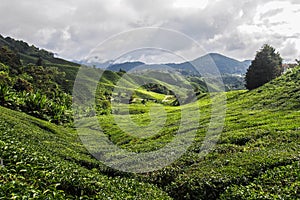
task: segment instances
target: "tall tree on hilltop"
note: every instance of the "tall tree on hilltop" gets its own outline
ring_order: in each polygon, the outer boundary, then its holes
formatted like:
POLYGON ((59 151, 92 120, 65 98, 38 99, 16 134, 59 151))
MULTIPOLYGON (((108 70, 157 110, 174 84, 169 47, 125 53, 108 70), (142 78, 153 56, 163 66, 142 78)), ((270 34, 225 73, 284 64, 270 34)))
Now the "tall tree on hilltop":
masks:
POLYGON ((277 77, 281 75, 283 71, 282 64, 282 59, 279 53, 271 46, 267 44, 265 44, 257 53, 255 57, 247 71, 245 79, 246 83, 246 88, 250 90, 257 88, 277 77))

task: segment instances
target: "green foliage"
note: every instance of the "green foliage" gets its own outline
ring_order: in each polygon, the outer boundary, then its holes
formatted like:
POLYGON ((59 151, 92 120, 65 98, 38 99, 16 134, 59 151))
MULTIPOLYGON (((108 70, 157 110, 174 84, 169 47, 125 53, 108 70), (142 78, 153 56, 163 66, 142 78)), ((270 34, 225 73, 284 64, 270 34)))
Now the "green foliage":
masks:
POLYGON ((38 91, 36 92, 25 92, 27 91, 18 92, 10 87, 6 85, 0 85, 0 105, 16 110, 19 110, 41 119, 47 120, 54 123, 61 124, 67 124, 72 122, 71 103, 71 99, 70 95, 59 93, 51 99, 44 94, 38 91))
POLYGON ((250 90, 257 88, 277 77, 281 75, 283 71, 282 64, 282 58, 281 58, 279 53, 276 53, 274 48, 269 45, 265 44, 261 49, 256 55, 249 68, 247 71, 245 79, 246 83, 246 88, 250 90))
POLYGON ((65 82, 65 73, 58 71, 58 69, 54 67, 49 67, 37 66, 30 64, 26 66, 21 66, 18 56, 6 47, 2 47, 0 51, 0 105, 13 109, 22 111, 39 118, 44 119, 59 124, 72 122, 71 103, 71 96, 63 92, 62 86, 65 82))
POLYGON ((16 97, 16 95, 10 87, 6 85, 0 85, 0 105, 2 106, 6 106, 8 107, 12 105, 13 104, 16 97))
MULTIPOLYGON (((297 171, 293 172, 293 177, 289 178, 290 174, 283 172, 277 178, 267 178, 273 169, 287 169, 300 159, 299 145, 300 141, 299 132, 300 122, 294 119, 300 118, 299 108, 300 91, 298 87, 300 79, 300 71, 298 67, 257 89, 250 91, 227 92, 227 111, 224 130, 215 148, 206 157, 202 157, 200 150, 210 116, 210 106, 209 95, 202 95, 198 103, 201 115, 200 125, 195 142, 189 149, 184 156, 171 165, 155 172, 136 176, 139 180, 153 183, 160 187, 175 199, 236 199, 259 198, 261 188, 267 187, 260 196, 263 198, 275 198, 279 197, 290 198, 297 198, 299 193, 298 186, 297 171), (277 188, 282 187, 280 191, 271 187, 277 188), (268 185, 270 179, 275 179, 268 185), (283 182, 284 186, 279 185, 283 182)), ((167 121, 163 127, 151 127, 160 132, 150 137, 144 138, 136 138, 118 127, 126 127, 126 120, 121 119, 128 117, 122 106, 114 115, 118 115, 118 126, 112 116, 100 116, 99 122, 104 132, 110 139, 114 143, 125 149, 136 152, 142 152, 153 151, 162 147, 171 141, 180 120, 180 108, 196 109, 196 104, 189 104, 179 107, 165 106, 164 108, 167 112, 167 121)), ((137 124, 146 125, 150 123, 149 110, 152 105, 148 103, 144 105, 136 103, 129 106, 131 119, 137 124)), ((162 117, 162 110, 154 109, 152 114, 158 119, 162 117)), ((193 121, 193 115, 189 118, 193 121)), ((126 130, 130 130, 129 124, 126 130)), ((93 127, 92 122, 88 125, 93 127)))
MULTIPOLYGON (((175 106, 163 102, 169 99, 174 100, 173 95, 159 94, 137 86, 141 77, 120 73, 104 72, 96 94, 96 114, 91 107, 74 114, 86 116, 83 120, 86 125, 83 129, 93 129, 101 125, 102 133, 121 148, 135 152, 149 152, 163 147, 171 141, 179 129, 181 118, 181 109, 186 109, 190 112, 200 109, 200 119, 190 114, 189 120, 199 120, 199 127, 193 127, 187 122, 181 131, 186 132, 193 130, 197 131, 195 140, 184 155, 169 166, 155 172, 144 174, 123 173, 107 167, 95 159, 91 157, 76 135, 74 130, 60 127, 22 113, 13 111, 0 107, 0 159, 4 161, 4 166, 0 167, 0 193, 2 198, 31 199, 29 198, 45 199, 160 199, 201 199, 299 199, 299 152, 300 139, 299 135, 300 101, 300 67, 296 68, 252 91, 241 91, 227 92, 227 111, 223 131, 214 149, 206 157, 202 156, 201 146, 211 119, 211 100, 209 94, 201 94, 206 91, 201 78, 191 76, 190 80, 198 94, 199 102, 175 106), (130 117, 135 124, 142 126, 150 125, 152 116, 157 120, 164 118, 164 113, 167 119, 164 124, 154 123, 150 128, 160 131, 148 137, 137 137, 131 134, 132 128, 125 119, 130 117), (115 93, 114 88, 130 91, 133 95, 129 96, 124 92, 115 93), (117 85, 120 78, 124 78, 125 85, 117 85), (116 101, 117 108, 111 108, 110 101, 116 101), (131 105, 126 104, 121 99, 131 99, 131 105), (93 120, 97 113, 99 121, 93 120), (127 132, 120 127, 126 127, 127 132), (118 118, 117 124, 114 117, 118 118)), ((1 72, 3 76, 11 80, 11 84, 7 83, 0 85, 0 105, 26 112, 36 117, 60 124, 71 121, 71 96, 63 92, 62 84, 65 77, 60 72, 64 71, 67 78, 75 78, 77 68, 60 64, 51 65, 43 56, 46 67, 22 66, 23 74, 9 74, 11 67, 8 69, 4 66, 1 72), (26 92, 23 88, 25 80, 32 85, 33 91, 26 92)), ((33 50, 31 57, 43 52, 17 42, 16 48, 24 48, 24 53, 33 50)), ((161 81, 150 87, 164 92, 168 92, 161 81)), ((87 81, 94 81, 88 78, 94 74, 86 74, 87 81)), ((83 91, 90 92, 91 88, 83 88, 83 91)))
POLYGON ((0 62, 0 71, 7 72, 9 72, 9 67, 6 65, 0 62))
MULTIPOLYGON (((59 58, 55 58, 54 54, 45 50, 36 47, 32 45, 28 45, 26 42, 20 41, 15 40, 9 37, 4 38, 0 34, 0 61, 10 67, 10 75, 19 75, 23 73, 23 67, 29 65, 49 67, 56 67, 60 72, 65 74, 63 81, 58 82, 61 86, 64 92, 71 94, 74 81, 78 70, 80 65, 75 63, 64 60, 59 58)), ((2 70, 0 65, 0 71, 2 70)))
POLYGON ((258 88, 250 92, 243 94, 243 101, 238 101, 240 102, 239 106, 242 107, 248 106, 254 109, 263 109, 265 108, 279 110, 296 110, 300 108, 300 89, 297 87, 300 83, 300 70, 299 66, 290 70, 285 74, 275 79, 261 87, 258 88))
POLYGON ((33 90, 32 84, 28 81, 25 79, 18 77, 15 81, 14 86, 13 84, 13 88, 17 91, 24 91, 29 92, 33 90))
POLYGON ((155 92, 161 94, 170 95, 174 95, 174 92, 173 92, 166 87, 162 85, 154 83, 148 83, 150 84, 143 85, 143 89, 144 88, 149 91, 155 92))
POLYGON ((39 57, 36 63, 36 66, 43 66, 44 65, 43 60, 41 57, 39 57))
MULTIPOLYGON (((181 118, 180 112, 181 108, 193 110, 200 108, 201 118, 197 119, 190 115, 190 120, 199 120, 200 124, 195 141, 185 154, 170 166, 154 172, 145 174, 131 174, 118 172, 104 166, 96 160, 92 159, 74 135, 63 129, 15 112, 9 116, 3 114, 13 112, 1 108, 0 123, 4 120, 6 124, 14 122, 18 125, 5 126, 1 131, 0 145, 5 147, 9 143, 12 149, 7 148, 0 156, 4 161, 6 167, 1 169, 3 183, 0 187, 8 199, 12 193, 19 196, 35 194, 39 197, 44 198, 43 193, 51 195, 57 194, 65 198, 77 198, 84 195, 94 198, 118 197, 123 198, 130 196, 134 198, 169 198, 154 186, 155 184, 174 199, 272 199, 276 198, 297 199, 299 195, 299 167, 297 163, 300 158, 299 146, 300 142, 299 132, 300 122, 297 120, 300 116, 299 110, 300 106, 299 100, 300 94, 298 87, 300 79, 300 71, 298 67, 257 89, 250 91, 236 91, 227 93, 227 111, 224 130, 214 150, 205 157, 201 156, 201 147, 210 118, 211 109, 210 95, 201 95, 198 102, 175 107, 167 105, 162 106, 167 114, 167 120, 162 128, 159 124, 154 124, 154 130, 162 130, 154 135, 144 138, 135 137, 125 132, 116 124, 112 115, 102 115, 98 117, 103 132, 114 143, 122 148, 135 152, 146 152, 158 149, 169 143, 178 129, 181 118), (35 193, 31 191, 34 185, 35 193), (111 175, 115 178, 106 178, 111 175), (101 180, 104 184, 98 185, 101 180), (24 127, 24 122, 28 128, 24 127)), ((149 114, 150 108, 158 104, 153 102, 135 103, 129 105, 130 117, 136 124, 145 125, 151 123, 149 114)), ((118 116, 119 122, 123 127, 127 125, 127 130, 131 128, 124 119, 128 116, 125 110, 127 105, 120 103, 119 111, 113 113, 118 116)), ((111 94, 108 86, 106 90, 101 90, 99 97, 105 100, 111 94)), ((151 109, 152 114, 157 119, 162 118, 163 114, 160 109, 151 109)), ((100 125, 87 117, 87 129, 100 125)), ((192 127, 185 123, 184 130, 189 131, 192 127)))
MULTIPOLYGON (((10 72, 11 74, 15 74, 20 73, 20 69, 22 65, 20 61, 20 59, 19 55, 9 49, 8 47, 4 46, 2 47, 0 47, 0 62, 11 67, 10 72)), ((3 69, 3 66, 2 67, 3 69)))
POLYGON ((23 72, 27 74, 30 80, 29 80, 32 84, 34 87, 35 91, 39 91, 38 90, 42 91, 50 97, 51 97, 52 93, 58 92, 62 92, 60 87, 63 83, 65 74, 61 72, 58 71, 57 68, 53 67, 46 67, 31 65, 27 65, 29 66, 24 67, 23 72))
POLYGON ((238 90, 242 90, 245 89, 245 78, 243 76, 237 75, 223 74, 222 77, 224 84, 226 88, 226 91, 238 90))
POLYGON ((65 92, 69 94, 73 93, 72 92, 74 82, 76 78, 77 73, 79 69, 79 67, 77 66, 67 65, 57 64, 49 63, 47 64, 46 62, 45 67, 53 67, 57 68, 58 71, 64 74, 64 79, 59 81, 60 86, 63 90, 65 92))
POLYGON ((228 188, 221 197, 220 199, 234 199, 238 200, 249 199, 271 199, 269 200, 278 199, 300 199, 300 169, 299 162, 295 162, 290 165, 276 167, 272 169, 268 170, 263 174, 254 179, 253 182, 247 185, 233 185, 228 188))
POLYGON ((9 74, 9 73, 4 71, 0 71, 0 85, 9 85, 9 87, 12 83, 12 79, 9 74))
POLYGON ((6 199, 93 199, 170 199, 166 193, 160 190, 155 186, 150 184, 137 181, 128 176, 122 177, 118 173, 106 167, 90 156, 84 147, 78 140, 77 136, 72 129, 65 129, 28 116, 24 114, 16 112, 0 107, 0 156, 3 161, 3 166, 0 166, 0 190, 1 198, 6 199))

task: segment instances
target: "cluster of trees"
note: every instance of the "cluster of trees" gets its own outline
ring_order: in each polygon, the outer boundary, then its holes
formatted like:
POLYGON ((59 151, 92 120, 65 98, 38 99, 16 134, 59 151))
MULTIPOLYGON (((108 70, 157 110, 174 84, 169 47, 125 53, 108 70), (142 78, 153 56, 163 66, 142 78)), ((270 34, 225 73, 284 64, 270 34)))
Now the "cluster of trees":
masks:
POLYGON ((144 85, 143 84, 143 88, 147 89, 146 90, 162 94, 169 95, 174 95, 174 92, 170 90, 166 87, 160 84, 154 83, 149 83, 144 85))
POLYGON ((7 47, 0 47, 0 105, 25 112, 36 117, 50 121, 59 124, 66 123, 70 123, 72 119, 71 107, 72 101, 71 95, 66 93, 61 86, 65 79, 65 73, 58 71, 57 68, 51 67, 46 67, 30 64, 23 66, 17 53, 14 52, 7 47))

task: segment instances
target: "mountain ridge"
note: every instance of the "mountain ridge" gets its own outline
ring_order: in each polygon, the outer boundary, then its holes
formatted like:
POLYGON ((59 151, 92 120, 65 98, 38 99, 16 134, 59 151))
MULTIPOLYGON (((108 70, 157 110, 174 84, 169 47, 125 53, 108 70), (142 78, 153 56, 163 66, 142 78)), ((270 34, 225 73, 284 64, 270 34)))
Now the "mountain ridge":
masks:
POLYGON ((31 63, 35 64, 40 57, 47 64, 68 65, 78 67, 81 65, 94 66, 98 68, 106 69, 114 71, 118 71, 122 70, 129 71, 136 67, 140 65, 144 65, 150 67, 156 65, 162 65, 170 67, 180 72, 185 75, 198 75, 198 70, 195 70, 195 66, 202 69, 200 71, 211 68, 208 66, 216 66, 221 74, 225 74, 242 75, 246 73, 247 69, 252 62, 248 60, 243 61, 239 61, 233 58, 228 57, 219 53, 209 53, 205 55, 199 57, 193 60, 180 63, 153 64, 149 64, 139 61, 131 61, 119 63, 113 63, 112 61, 105 63, 100 63, 94 62, 90 63, 86 61, 82 60, 77 60, 69 61, 61 58, 55 57, 54 53, 48 51, 29 44, 21 40, 17 40, 10 37, 4 37, 0 34, 0 47, 7 46, 12 50, 18 53, 23 64, 27 64, 31 63))
POLYGON ((148 67, 161 65, 164 66, 168 66, 180 72, 185 75, 199 75, 199 71, 207 71, 214 66, 219 70, 221 74, 241 75, 245 74, 248 68, 252 61, 247 60, 243 61, 239 61, 233 58, 228 57, 218 53, 209 53, 193 60, 181 63, 177 63, 155 64, 147 64, 140 61, 124 62, 125 63, 110 64, 107 68, 108 70, 117 71, 124 70, 129 71, 140 65, 143 65, 148 67))

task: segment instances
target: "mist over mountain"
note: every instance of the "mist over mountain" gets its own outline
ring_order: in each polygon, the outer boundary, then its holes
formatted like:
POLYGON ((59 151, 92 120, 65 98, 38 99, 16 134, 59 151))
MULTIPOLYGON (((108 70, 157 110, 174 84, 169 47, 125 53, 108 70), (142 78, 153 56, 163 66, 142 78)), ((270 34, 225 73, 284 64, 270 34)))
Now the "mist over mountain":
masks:
MULTIPOLYGON (((129 62, 114 64, 110 64, 107 68, 108 70, 117 71, 123 70, 128 71, 132 70, 138 66, 143 65, 151 68, 151 66, 159 66, 159 65, 163 66, 167 66, 172 68, 180 72, 184 75, 200 75, 201 72, 209 72, 215 67, 219 70, 220 74, 240 75, 244 75, 252 62, 248 60, 242 62, 225 56, 217 53, 209 53, 194 60, 181 63, 154 64, 146 64, 142 62, 129 62)), ((99 68, 104 65, 99 64, 99 68)))

